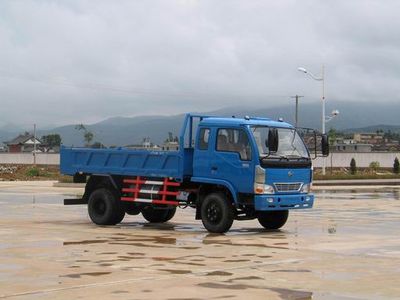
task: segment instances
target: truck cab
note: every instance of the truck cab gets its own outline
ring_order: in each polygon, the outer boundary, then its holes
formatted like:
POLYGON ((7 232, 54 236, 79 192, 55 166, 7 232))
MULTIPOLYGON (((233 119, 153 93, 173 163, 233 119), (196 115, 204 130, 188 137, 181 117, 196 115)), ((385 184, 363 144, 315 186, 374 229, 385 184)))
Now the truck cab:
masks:
POLYGON ((202 119, 199 125, 197 131, 193 160, 193 174, 192 181, 199 182, 206 182, 222 185, 228 188, 233 196, 237 208, 243 211, 244 217, 259 216, 263 214, 270 216, 279 214, 283 215, 282 222, 286 217, 288 209, 312 208, 314 199, 314 195, 310 193, 312 177, 312 164, 310 154, 302 139, 294 127, 287 123, 263 118, 211 118, 202 119))

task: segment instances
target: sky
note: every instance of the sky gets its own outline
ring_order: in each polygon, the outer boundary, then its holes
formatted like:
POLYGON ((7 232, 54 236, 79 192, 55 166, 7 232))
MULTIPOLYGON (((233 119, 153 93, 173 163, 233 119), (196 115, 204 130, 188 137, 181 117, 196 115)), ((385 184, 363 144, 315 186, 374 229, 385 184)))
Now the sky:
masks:
POLYGON ((195 111, 210 111, 230 106, 268 107, 292 104, 294 94, 305 95, 300 101, 315 102, 321 97, 321 83, 298 71, 301 66, 320 77, 323 64, 325 69, 326 101, 384 102, 400 101, 400 17, 400 0, 334 0, 321 1, 307 0, 253 1, 221 0, 217 1, 197 0, 155 1, 49 0, 1 0, 0 5, 0 82, 1 124, 12 123, 24 126, 35 123, 40 127, 75 123, 93 123, 113 116, 164 115, 195 111))

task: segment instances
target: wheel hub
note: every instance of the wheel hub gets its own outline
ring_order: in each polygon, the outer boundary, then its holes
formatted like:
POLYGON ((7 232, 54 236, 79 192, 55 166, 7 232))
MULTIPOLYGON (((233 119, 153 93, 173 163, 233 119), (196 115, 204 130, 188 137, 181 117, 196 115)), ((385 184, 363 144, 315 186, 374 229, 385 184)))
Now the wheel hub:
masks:
POLYGON ((211 223, 212 222, 215 223, 219 221, 221 217, 221 215, 220 210, 218 206, 214 204, 211 204, 207 209, 207 217, 211 223))

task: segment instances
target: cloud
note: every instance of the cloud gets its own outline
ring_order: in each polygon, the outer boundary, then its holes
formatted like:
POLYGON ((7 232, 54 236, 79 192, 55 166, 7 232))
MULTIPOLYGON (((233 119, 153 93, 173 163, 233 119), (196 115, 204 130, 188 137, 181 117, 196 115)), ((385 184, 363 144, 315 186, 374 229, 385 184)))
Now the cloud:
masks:
POLYGON ((89 123, 115 115, 169 114, 190 111, 205 111, 232 105, 271 106, 290 103, 292 94, 306 95, 303 101, 316 101, 320 96, 320 84, 298 72, 296 67, 303 66, 318 74, 323 63, 326 69, 326 88, 328 101, 398 101, 400 90, 398 79, 400 71, 399 36, 400 22, 396 15, 400 8, 398 1, 374 1, 370 0, 342 1, 194 1, 59 1, 1 1, 0 6, 0 96, 2 100, 2 121, 29 124, 35 122, 39 124, 89 123))

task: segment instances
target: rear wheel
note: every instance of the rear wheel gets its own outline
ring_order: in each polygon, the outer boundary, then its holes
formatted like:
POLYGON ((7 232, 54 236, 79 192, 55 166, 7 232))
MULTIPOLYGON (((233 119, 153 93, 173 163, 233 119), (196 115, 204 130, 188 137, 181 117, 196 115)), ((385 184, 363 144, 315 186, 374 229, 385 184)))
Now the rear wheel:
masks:
POLYGON ((228 231, 233 224, 234 216, 234 211, 231 203, 227 198, 225 194, 221 193, 212 193, 206 196, 201 206, 201 214, 202 222, 204 226, 209 232, 216 233, 223 233, 228 231))
POLYGON ((156 209, 150 206, 143 209, 142 212, 143 217, 149 222, 152 223, 163 223, 168 221, 173 218, 176 212, 176 207, 165 209, 156 209))
POLYGON ((278 229, 282 227, 286 222, 288 218, 288 214, 289 214, 288 210, 284 210, 282 211, 266 211, 258 212, 258 216, 257 217, 259 222, 264 228, 269 229, 278 229))
POLYGON ((124 209, 123 209, 117 194, 115 191, 105 188, 100 188, 95 190, 90 194, 88 202, 88 212, 91 219, 95 224, 102 225, 114 225, 121 222, 123 220, 125 213, 124 209))

